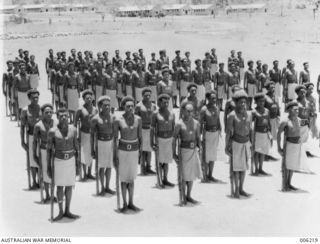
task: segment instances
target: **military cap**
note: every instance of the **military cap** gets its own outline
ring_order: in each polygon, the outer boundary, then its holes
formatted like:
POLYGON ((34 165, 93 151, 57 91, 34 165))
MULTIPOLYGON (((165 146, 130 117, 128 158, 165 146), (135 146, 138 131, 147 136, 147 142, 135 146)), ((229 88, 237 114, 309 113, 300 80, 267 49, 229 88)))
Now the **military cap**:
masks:
POLYGON ((300 93, 298 92, 302 89, 306 89, 307 88, 303 85, 298 85, 297 87, 296 85, 295 92, 298 93, 300 93))

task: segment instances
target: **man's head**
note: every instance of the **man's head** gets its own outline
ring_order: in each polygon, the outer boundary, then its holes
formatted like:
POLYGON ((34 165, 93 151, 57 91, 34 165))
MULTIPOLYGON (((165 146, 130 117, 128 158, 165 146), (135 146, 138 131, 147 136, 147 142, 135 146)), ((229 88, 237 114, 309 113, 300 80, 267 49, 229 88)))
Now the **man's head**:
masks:
POLYGON ((133 62, 131 60, 127 62, 127 68, 130 72, 133 68, 133 62))
POLYGON ((67 109, 65 108, 59 108, 57 112, 57 117, 60 125, 65 124, 63 125, 68 125, 69 113, 67 109))
POLYGON ((85 104, 92 104, 93 98, 93 92, 90 90, 86 90, 84 91, 83 91, 82 95, 83 101, 84 99, 85 104))
POLYGON ((130 51, 126 51, 125 54, 127 58, 130 58, 131 52, 130 51))
POLYGON ((268 70, 268 65, 267 64, 263 64, 262 67, 263 72, 267 72, 268 70))
POLYGON ((119 50, 115 50, 115 55, 118 56, 119 56, 120 53, 119 50))
POLYGON ((169 69, 168 68, 164 68, 163 70, 162 68, 162 75, 163 79, 167 81, 168 79, 169 81, 169 69))
POLYGON ((238 51, 237 54, 238 57, 242 57, 242 52, 240 51, 238 51))
POLYGON ((207 92, 206 94, 206 98, 209 104, 215 105, 217 100, 216 92, 211 90, 212 91, 207 92))
POLYGON ((235 92, 233 96, 233 98, 236 104, 236 108, 240 111, 245 111, 246 109, 248 96, 246 92, 242 89, 240 90, 235 92))
POLYGON ((35 55, 31 55, 30 57, 30 61, 33 62, 35 61, 35 55))
POLYGON ((212 48, 211 51, 212 54, 215 54, 216 50, 215 48, 212 48))
POLYGON ((111 63, 107 63, 106 66, 106 70, 108 73, 112 72, 112 64, 111 63))
POLYGON ((8 69, 12 69, 13 67, 13 61, 10 60, 6 62, 7 64, 8 69))
POLYGON ((268 93, 273 94, 275 93, 275 83, 273 81, 269 81, 265 83, 265 87, 268 91, 268 93))
POLYGON ((185 53, 186 58, 189 58, 190 57, 190 53, 191 52, 187 51, 185 53))
POLYGON ((158 96, 158 107, 161 109, 167 109, 169 105, 170 96, 167 94, 162 94, 158 96))
POLYGON ((143 87, 141 94, 142 92, 143 101, 145 101, 149 102, 151 97, 152 91, 149 87, 145 87, 144 89, 143 87))
POLYGON ((23 49, 19 49, 18 52, 19 56, 23 56, 23 49))
POLYGON ((26 66, 25 63, 21 62, 19 65, 20 71, 20 73, 24 74, 26 70, 26 66))
POLYGON ((264 107, 265 101, 265 97, 264 93, 260 92, 261 93, 257 93, 254 98, 255 102, 257 105, 257 106, 261 108, 262 107, 264 107))
POLYGON ((190 96, 196 96, 197 90, 197 86, 194 84, 189 84, 187 88, 188 92, 189 92, 190 96))
POLYGON ((278 60, 274 60, 273 63, 274 68, 278 68, 279 65, 279 61, 278 60))
POLYGON ((151 70, 155 70, 156 66, 156 63, 154 61, 150 61, 149 63, 149 67, 151 70))
POLYGON ((48 120, 52 118, 53 112, 53 106, 51 104, 47 103, 41 106, 41 111, 44 119, 48 120))
POLYGON ((234 57, 235 55, 235 50, 231 50, 231 56, 234 57))
POLYGON ((261 67, 262 63, 261 60, 257 60, 256 63, 257 67, 261 67))
POLYGON ((74 56, 76 55, 76 49, 72 48, 71 51, 71 55, 74 56))
POLYGON ((309 63, 308 62, 304 62, 303 65, 304 69, 307 70, 309 69, 309 63))
POLYGON ((305 83, 305 85, 307 93, 305 94, 310 95, 313 93, 314 85, 313 83, 309 82, 307 83, 305 83))
POLYGON ((304 98, 306 94, 306 87, 303 85, 298 85, 295 89, 295 91, 298 96, 298 98, 304 98))
POLYGON ((30 99, 31 104, 38 104, 39 97, 40 93, 38 90, 34 89, 29 89, 31 90, 28 90, 27 94, 29 101, 30 99))
POLYGON ((176 50, 175 52, 176 56, 180 56, 180 50, 176 50))
POLYGON ((249 68, 253 68, 254 62, 251 60, 250 59, 247 63, 249 67, 249 68))
POLYGON ((125 98, 124 96, 121 102, 121 104, 125 111, 127 113, 133 114, 134 110, 134 101, 133 97, 129 96, 125 96, 125 98))
POLYGON ((200 68, 201 66, 201 60, 200 59, 196 59, 195 62, 197 68, 200 68))
POLYGON ((289 114, 290 115, 288 116, 297 117, 299 113, 299 109, 298 104, 296 101, 291 101, 287 103, 286 106, 286 110, 289 114))
POLYGON ((98 106, 100 112, 106 113, 110 113, 111 109, 111 100, 109 96, 103 96, 99 97, 99 98, 97 102, 98 106))
POLYGON ((108 58, 108 51, 104 51, 103 53, 103 57, 106 58, 108 58))
POLYGON ((190 102, 183 102, 181 105, 181 113, 183 118, 187 120, 191 119, 194 113, 194 108, 192 103, 190 102))
POLYGON ((74 72, 74 66, 75 66, 73 62, 69 62, 68 65, 68 71, 70 72, 74 72))
POLYGON ((123 65, 123 61, 121 60, 120 59, 117 63, 118 68, 121 68, 123 65))
POLYGON ((23 52, 25 57, 28 57, 29 56, 29 52, 30 51, 26 50, 23 52))
POLYGON ((219 63, 219 68, 220 70, 224 70, 224 63, 219 63))
POLYGON ((138 51, 141 57, 143 54, 143 49, 141 47, 138 51))
POLYGON ((49 49, 49 54, 50 56, 53 55, 53 49, 49 49))
POLYGON ((82 58, 82 52, 80 51, 78 51, 77 56, 80 58, 82 58))

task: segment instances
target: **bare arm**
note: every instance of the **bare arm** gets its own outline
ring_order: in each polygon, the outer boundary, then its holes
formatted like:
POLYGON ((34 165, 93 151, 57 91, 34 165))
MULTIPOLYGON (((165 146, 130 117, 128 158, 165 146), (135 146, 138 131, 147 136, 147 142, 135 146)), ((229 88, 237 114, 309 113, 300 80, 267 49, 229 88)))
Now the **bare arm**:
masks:
POLYGON ((283 148, 281 148, 281 135, 284 131, 287 125, 287 123, 286 122, 282 122, 279 127, 277 135, 277 139, 278 151, 280 155, 283 155, 283 148))
POLYGON ((22 147, 26 150, 28 150, 28 146, 26 141, 25 140, 25 135, 27 128, 28 124, 27 119, 27 112, 24 108, 21 113, 21 122, 20 133, 21 143, 22 147))
POLYGON ((95 137, 97 129, 96 130, 97 122, 97 121, 94 117, 91 121, 90 139, 91 150, 91 154, 93 158, 96 158, 95 151, 95 137))
POLYGON ((38 125, 35 125, 34 129, 33 140, 33 146, 32 144, 33 148, 32 148, 33 150, 33 154, 35 162, 39 165, 42 162, 39 162, 39 159, 37 155, 37 149, 39 145, 40 147, 40 141, 38 146, 38 142, 40 138, 40 129, 38 125))
POLYGON ((53 155, 54 141, 54 130, 50 130, 48 134, 47 152, 47 169, 48 175, 51 179, 52 177, 52 171, 51 158, 55 156, 53 155))
POLYGON ((150 138, 151 146, 154 150, 158 149, 156 147, 158 146, 156 142, 156 137, 155 139, 157 132, 157 121, 156 116, 158 115, 154 112, 152 115, 151 119, 151 123, 150 138))

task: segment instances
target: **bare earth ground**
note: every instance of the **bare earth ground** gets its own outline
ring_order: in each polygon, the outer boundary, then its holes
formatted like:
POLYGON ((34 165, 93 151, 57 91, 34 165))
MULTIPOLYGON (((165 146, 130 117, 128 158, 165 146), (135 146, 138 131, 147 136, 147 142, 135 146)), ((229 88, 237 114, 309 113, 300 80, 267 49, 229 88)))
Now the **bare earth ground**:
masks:
MULTIPOLYGON (((224 153, 224 138, 219 147, 219 158, 215 165, 214 176, 222 180, 223 184, 202 184, 196 180, 193 192, 194 198, 200 200, 201 204, 196 206, 178 207, 178 188, 159 190, 155 188, 156 177, 137 177, 135 192, 135 203, 144 210, 137 214, 122 215, 115 212, 116 204, 116 197, 95 197, 95 182, 77 183, 73 194, 72 211, 81 215, 80 219, 72 222, 65 220, 59 223, 52 224, 48 221, 50 210, 49 205, 39 205, 40 193, 26 191, 27 181, 25 166, 25 154, 20 145, 19 129, 16 123, 10 122, 2 108, 1 119, 2 150, 1 179, 0 195, 1 194, 0 235, 29 236, 319 236, 320 198, 320 158, 313 158, 308 160, 310 168, 315 174, 294 174, 293 183, 301 189, 296 193, 281 193, 280 188, 281 181, 280 161, 264 163, 266 171, 271 173, 272 177, 258 177, 246 176, 245 189, 254 195, 248 199, 234 200, 229 197, 230 191, 227 158, 224 153)), ((106 17, 105 22, 101 22, 100 16, 92 14, 67 16, 52 16, 53 24, 49 27, 47 15, 32 15, 33 23, 17 26, 10 24, 3 26, 4 31, 0 37, 3 41, 2 61, 16 57, 18 48, 29 49, 31 54, 35 54, 40 67, 42 82, 39 88, 41 92, 40 103, 51 102, 51 96, 46 88, 44 61, 49 48, 69 51, 72 47, 83 51, 87 49, 95 51, 107 50, 113 55, 115 49, 119 49, 123 55, 125 50, 136 50, 143 47, 148 58, 152 50, 154 52, 166 47, 169 57, 173 58, 174 50, 179 49, 183 51, 190 50, 192 59, 202 58, 205 51, 215 47, 220 61, 226 61, 231 49, 242 50, 245 60, 260 59, 271 66, 273 60, 278 59, 283 67, 286 59, 291 58, 296 61, 296 67, 300 71, 305 60, 310 62, 311 77, 314 84, 319 73, 320 41, 320 16, 314 21, 310 10, 288 12, 284 18, 275 13, 247 15, 219 16, 215 19, 208 17, 167 17, 163 19, 118 19, 114 22, 111 17, 106 17)), ((170 164, 170 180, 175 182, 177 173, 175 164, 170 164)), ((319 141, 311 141, 313 150, 319 154, 319 141)), ((2 98, 0 108, 5 106, 2 98)), ((113 176, 112 181, 113 188, 115 180, 113 176)))

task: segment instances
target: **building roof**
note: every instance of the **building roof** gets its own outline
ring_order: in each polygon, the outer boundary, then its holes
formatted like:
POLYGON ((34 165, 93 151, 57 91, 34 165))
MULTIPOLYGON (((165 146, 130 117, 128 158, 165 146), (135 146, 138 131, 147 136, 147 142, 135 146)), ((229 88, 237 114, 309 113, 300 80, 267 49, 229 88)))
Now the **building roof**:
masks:
POLYGON ((68 6, 65 4, 51 4, 47 6, 50 8, 64 8, 68 6))
POLYGON ((190 8, 194 10, 207 9, 214 7, 214 5, 212 4, 200 4, 196 5, 190 5, 190 8))
POLYGON ((41 9, 45 7, 47 5, 43 4, 25 4, 27 5, 23 5, 21 6, 25 9, 41 9))
POLYGON ((250 4, 234 5, 230 5, 226 8, 229 9, 241 10, 250 9, 261 9, 265 7, 265 4, 261 3, 262 4, 250 4))
POLYGON ((19 6, 17 5, 4 5, 0 4, 0 10, 13 10, 19 6))
POLYGON ((153 5, 143 5, 145 6, 140 6, 140 10, 147 11, 152 11, 150 10, 154 9, 155 6, 153 5))
POLYGON ((120 6, 118 9, 118 11, 122 12, 133 11, 140 11, 139 7, 137 6, 120 6))
POLYGON ((188 5, 185 4, 174 4, 170 5, 164 5, 161 7, 165 10, 169 10, 182 9, 188 5))

